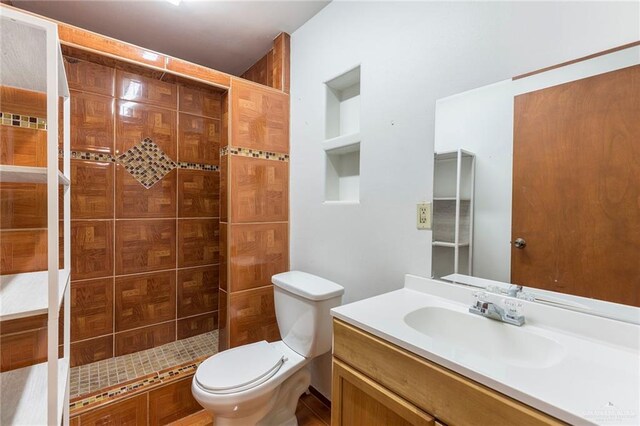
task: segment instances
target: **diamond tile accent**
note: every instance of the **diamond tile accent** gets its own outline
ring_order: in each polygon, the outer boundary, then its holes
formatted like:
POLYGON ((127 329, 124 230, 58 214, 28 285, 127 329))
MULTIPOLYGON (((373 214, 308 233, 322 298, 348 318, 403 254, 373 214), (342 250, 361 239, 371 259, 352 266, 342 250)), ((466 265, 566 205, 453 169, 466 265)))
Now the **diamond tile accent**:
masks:
POLYGON ((166 154, 149 137, 145 139, 118 157, 117 162, 123 165, 127 171, 147 189, 151 188, 154 184, 161 180, 165 175, 177 167, 177 164, 166 154))

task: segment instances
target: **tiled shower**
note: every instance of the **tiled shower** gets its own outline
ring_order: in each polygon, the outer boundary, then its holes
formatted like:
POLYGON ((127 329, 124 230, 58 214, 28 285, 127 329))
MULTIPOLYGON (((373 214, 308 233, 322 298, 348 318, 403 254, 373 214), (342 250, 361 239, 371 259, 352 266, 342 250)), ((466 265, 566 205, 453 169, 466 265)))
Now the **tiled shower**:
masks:
MULTIPOLYGON (((152 348, 182 339, 217 330, 219 259, 219 160, 221 121, 221 91, 192 82, 162 81, 155 71, 120 64, 97 57, 92 61, 77 58, 67 50, 65 61, 71 94, 72 199, 71 203, 72 285, 71 364, 77 366, 152 348)), ((2 274, 42 270, 46 265, 46 189, 44 185, 2 184, 2 274)), ((2 324, 2 370, 16 368, 46 359, 46 320, 2 324)), ((3 141, 12 140, 16 150, 32 146, 33 152, 15 152, 3 142, 3 162, 16 158, 32 158, 45 146, 44 129, 14 128, 3 125, 3 141)), ((45 120, 44 98, 25 91, 3 90, 3 108, 45 120)))
POLYGON ((159 80, 152 72, 141 69, 134 72, 68 57, 66 63, 72 90, 71 146, 72 152, 72 312, 72 364, 77 365, 143 350, 216 329, 218 304, 215 286, 219 273, 219 157, 221 97, 219 92, 206 88, 159 80))

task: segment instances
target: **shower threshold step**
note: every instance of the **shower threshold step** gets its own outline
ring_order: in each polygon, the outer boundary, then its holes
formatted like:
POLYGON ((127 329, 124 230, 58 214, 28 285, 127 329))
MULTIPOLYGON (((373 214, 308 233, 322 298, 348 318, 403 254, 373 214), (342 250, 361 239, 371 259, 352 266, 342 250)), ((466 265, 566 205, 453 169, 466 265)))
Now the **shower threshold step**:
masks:
POLYGON ((194 374, 197 367, 202 361, 218 352, 218 330, 210 332, 173 342, 153 348, 72 368, 70 374, 70 415, 73 416, 113 401, 142 391, 146 391, 153 387, 194 374))

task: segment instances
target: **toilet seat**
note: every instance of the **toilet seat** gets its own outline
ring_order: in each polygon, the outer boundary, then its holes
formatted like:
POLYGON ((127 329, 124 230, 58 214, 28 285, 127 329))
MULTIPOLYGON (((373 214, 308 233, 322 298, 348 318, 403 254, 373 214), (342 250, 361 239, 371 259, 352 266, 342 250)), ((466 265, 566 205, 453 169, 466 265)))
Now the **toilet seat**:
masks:
POLYGON ((202 389, 214 394, 227 394, 241 392, 260 385, 275 375, 282 366, 285 360, 285 356, 272 345, 265 341, 261 341, 224 351, 205 360, 198 368, 195 375, 195 380, 202 389))

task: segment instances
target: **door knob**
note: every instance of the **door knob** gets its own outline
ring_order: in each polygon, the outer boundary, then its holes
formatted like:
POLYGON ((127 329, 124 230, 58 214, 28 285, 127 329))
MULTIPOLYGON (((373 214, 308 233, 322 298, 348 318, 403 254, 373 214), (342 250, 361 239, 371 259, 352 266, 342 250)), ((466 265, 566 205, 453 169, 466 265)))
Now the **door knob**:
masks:
POLYGON ((526 241, 522 238, 518 238, 512 243, 516 249, 522 249, 526 247, 526 241))

